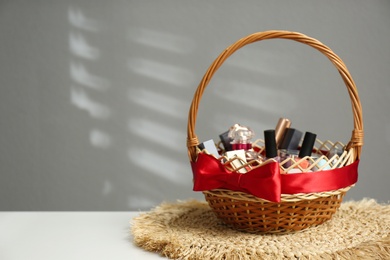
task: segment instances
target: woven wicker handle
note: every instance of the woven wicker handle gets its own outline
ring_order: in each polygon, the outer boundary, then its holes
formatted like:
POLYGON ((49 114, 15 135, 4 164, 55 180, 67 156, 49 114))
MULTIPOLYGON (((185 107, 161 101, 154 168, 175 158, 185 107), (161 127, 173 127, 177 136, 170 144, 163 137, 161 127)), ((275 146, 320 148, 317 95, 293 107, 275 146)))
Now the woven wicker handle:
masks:
POLYGON ((339 72, 347 88, 351 101, 354 120, 354 128, 351 139, 347 146, 347 150, 351 149, 355 154, 356 159, 360 159, 361 148, 363 144, 363 127, 362 110, 357 90, 354 82, 347 68, 341 59, 328 47, 317 40, 297 32, 281 31, 267 31, 251 34, 241 39, 224 50, 215 60, 208 69, 200 83, 194 95, 189 112, 187 134, 187 146, 190 160, 195 162, 197 157, 196 152, 196 146, 200 144, 195 133, 195 126, 199 103, 206 87, 214 74, 227 58, 232 55, 235 51, 248 44, 262 40, 278 38, 292 40, 306 44, 316 49, 325 55, 332 62, 339 72))

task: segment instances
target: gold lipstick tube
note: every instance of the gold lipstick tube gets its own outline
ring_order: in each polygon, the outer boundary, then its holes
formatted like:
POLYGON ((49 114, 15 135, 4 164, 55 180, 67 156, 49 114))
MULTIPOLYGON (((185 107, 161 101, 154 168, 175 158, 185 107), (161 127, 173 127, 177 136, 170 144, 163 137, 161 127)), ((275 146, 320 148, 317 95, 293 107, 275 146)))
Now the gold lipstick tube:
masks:
POLYGON ((291 122, 289 119, 285 118, 280 118, 276 126, 275 130, 275 134, 276 144, 278 148, 280 144, 283 139, 285 131, 285 130, 291 126, 291 122))

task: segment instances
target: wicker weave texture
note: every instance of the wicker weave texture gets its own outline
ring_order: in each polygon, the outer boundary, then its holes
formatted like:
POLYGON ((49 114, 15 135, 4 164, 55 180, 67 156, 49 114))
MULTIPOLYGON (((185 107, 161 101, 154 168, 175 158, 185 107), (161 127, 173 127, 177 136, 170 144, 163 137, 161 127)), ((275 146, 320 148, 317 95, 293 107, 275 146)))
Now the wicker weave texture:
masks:
POLYGON ((346 192, 342 192, 337 195, 333 195, 326 197, 322 197, 310 200, 300 200, 288 202, 274 203, 260 200, 256 201, 246 201, 238 200, 218 194, 214 195, 209 192, 205 194, 206 200, 218 218, 220 218, 224 223, 233 228, 242 231, 254 233, 255 232, 280 233, 290 232, 302 230, 311 226, 316 226, 330 219, 340 206, 346 192))

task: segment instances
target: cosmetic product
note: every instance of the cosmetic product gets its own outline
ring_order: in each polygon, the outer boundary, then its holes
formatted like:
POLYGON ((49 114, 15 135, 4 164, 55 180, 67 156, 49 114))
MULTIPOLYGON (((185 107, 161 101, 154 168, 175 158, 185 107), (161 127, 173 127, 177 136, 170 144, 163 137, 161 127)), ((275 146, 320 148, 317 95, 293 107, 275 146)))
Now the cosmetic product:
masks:
MULTIPOLYGON (((298 155, 298 160, 307 156, 311 156, 312 152, 315 142, 316 138, 316 134, 310 132, 306 132, 304 137, 300 151, 298 155)), ((307 169, 310 164, 308 160, 303 160, 299 165, 302 169, 307 169)))
POLYGON ((304 157, 309 156, 311 156, 314 145, 316 138, 316 134, 314 134, 310 132, 306 132, 305 135, 301 148, 299 151, 295 150, 281 150, 280 153, 282 159, 280 160, 285 163, 282 166, 286 169, 290 167, 294 164, 299 162, 299 164, 295 167, 293 169, 289 169, 286 173, 300 173, 302 172, 310 166, 310 164, 309 160, 304 159, 304 157), (290 159, 285 162, 284 162, 286 159, 290 159))
POLYGON ((333 165, 339 165, 336 168, 342 167, 343 163, 340 162, 342 161, 341 157, 343 157, 343 153, 346 151, 342 148, 334 147, 332 147, 327 154, 327 158, 330 160, 333 159, 332 162, 333 165))
POLYGON ((265 151, 266 159, 274 159, 278 162, 280 162, 280 158, 278 155, 277 147, 275 137, 275 130, 271 129, 272 130, 265 130, 264 133, 265 147, 265 151))
POLYGON ((299 150, 292 150, 280 149, 279 151, 280 161, 283 167, 287 169, 288 168, 295 162, 294 158, 298 158, 299 150))
POLYGON ((244 150, 248 150, 252 148, 252 145, 251 140, 254 135, 254 133, 251 128, 237 124, 236 124, 230 128, 228 135, 229 138, 233 139, 232 143, 231 141, 232 149, 233 150, 239 150, 243 149, 244 150))
POLYGON ((310 132, 306 132, 303 140, 301 148, 299 153, 299 157, 302 158, 306 156, 310 156, 312 153, 313 148, 316 140, 316 134, 310 132))
POLYGON ((232 149, 231 141, 232 143, 233 139, 228 136, 229 132, 229 130, 219 135, 219 137, 223 146, 226 152, 227 151, 231 151, 232 149))
POLYGON ((296 129, 292 128, 287 128, 285 132, 285 134, 281 143, 279 147, 280 149, 291 150, 297 150, 303 134, 302 133, 302 132, 296 129))
POLYGON ((249 161, 258 160, 260 162, 264 161, 263 160, 263 157, 253 149, 248 149, 250 150, 246 150, 245 153, 246 160, 249 162, 249 161))
POLYGON ((206 150, 207 152, 208 153, 215 156, 217 158, 221 157, 220 156, 213 140, 214 139, 210 139, 210 140, 204 142, 198 145, 198 147, 202 150, 206 150))
POLYGON ((289 119, 285 118, 280 118, 275 128, 275 138, 277 146, 278 147, 280 146, 284 136, 287 128, 290 128, 291 124, 291 122, 289 119))
POLYGON ((241 173, 245 173, 250 169, 247 167, 241 167, 247 163, 246 160, 245 150, 235 150, 233 151, 229 151, 225 154, 229 161, 230 160, 231 160, 230 165, 231 165, 233 169, 237 170, 237 172, 241 173))
POLYGON ((327 158, 331 159, 333 156, 337 154, 339 156, 341 156, 343 153, 344 151, 345 150, 340 148, 334 147, 332 148, 331 148, 327 154, 327 158))
POLYGON ((316 165, 312 168, 313 171, 317 171, 330 170, 331 168, 330 162, 323 158, 326 156, 322 156, 315 154, 317 155, 315 155, 311 157, 315 160, 314 164, 316 165))

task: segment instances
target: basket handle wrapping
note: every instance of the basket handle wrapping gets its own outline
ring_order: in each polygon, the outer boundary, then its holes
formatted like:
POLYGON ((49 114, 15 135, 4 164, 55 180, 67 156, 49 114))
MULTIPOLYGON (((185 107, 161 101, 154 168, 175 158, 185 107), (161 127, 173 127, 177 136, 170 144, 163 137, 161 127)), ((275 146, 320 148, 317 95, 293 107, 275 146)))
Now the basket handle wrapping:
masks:
POLYGON ((242 38, 224 50, 214 61, 210 66, 201 80, 195 93, 189 110, 187 132, 187 148, 190 161, 195 162, 197 158, 196 148, 199 143, 195 130, 196 120, 199 104, 204 91, 214 74, 228 57, 230 57, 234 52, 248 44, 263 40, 278 38, 292 40, 308 45, 316 49, 325 55, 333 64, 337 69, 343 80, 347 88, 351 100, 354 123, 351 139, 345 149, 353 151, 355 160, 360 158, 361 150, 363 143, 363 128, 362 109, 356 86, 344 62, 329 48, 319 41, 300 33, 287 31, 272 30, 270 31, 258 32, 242 38))

